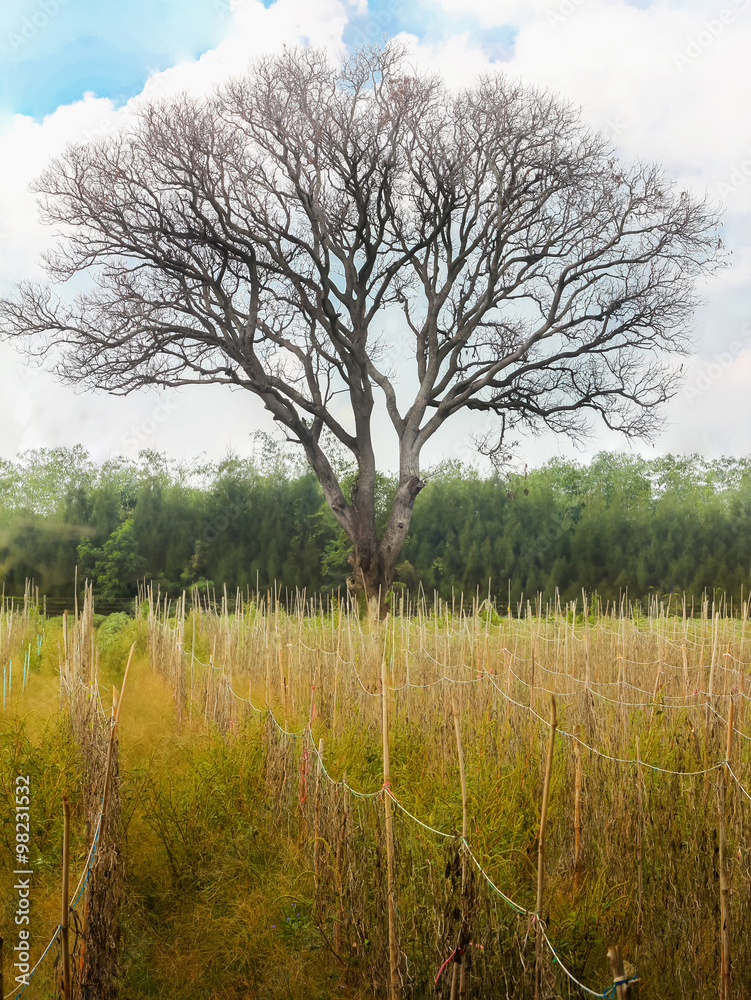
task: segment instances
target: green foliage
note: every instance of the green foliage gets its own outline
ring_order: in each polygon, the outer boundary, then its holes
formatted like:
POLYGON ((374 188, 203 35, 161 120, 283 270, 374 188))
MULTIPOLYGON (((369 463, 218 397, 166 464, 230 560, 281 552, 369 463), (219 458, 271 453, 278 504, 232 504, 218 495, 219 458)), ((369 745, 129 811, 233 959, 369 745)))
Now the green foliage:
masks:
POLYGON ((122 677, 131 645, 136 642, 136 654, 143 655, 147 648, 147 631, 144 619, 136 620, 124 612, 108 615, 97 630, 97 643, 102 665, 111 670, 114 677, 118 679, 122 677))
POLYGON ((95 550, 88 537, 84 537, 78 547, 77 551, 80 569, 92 579, 98 594, 106 600, 127 596, 134 591, 135 585, 145 565, 145 560, 140 554, 132 520, 126 520, 115 529, 101 548, 95 550))
MULTIPOLYGON (((538 594, 570 600, 580 595, 582 587, 607 601, 618 600, 627 587, 631 595, 683 591, 698 597, 705 589, 738 592, 751 576, 751 465, 747 459, 704 460, 696 456, 652 459, 603 452, 588 465, 556 460, 522 475, 484 477, 457 463, 447 463, 426 473, 427 485, 420 495, 394 581, 414 593, 421 583, 427 594, 486 594, 489 578, 502 605, 510 588, 513 602, 538 594)), ((68 595, 75 568, 94 581, 97 595, 106 598, 133 596, 138 578, 145 576, 173 595, 192 585, 265 590, 274 586, 336 593, 347 585, 350 544, 327 506, 314 475, 271 439, 262 439, 253 459, 230 456, 218 463, 177 464, 156 453, 144 452, 136 462, 120 459, 96 466, 81 448, 33 451, 0 463, 0 576, 8 593, 21 593, 27 576, 51 597, 68 595)), ((378 475, 376 503, 379 531, 384 529, 396 485, 394 477, 378 475)), ((341 456, 334 462, 347 498, 356 484, 356 472, 341 456)))

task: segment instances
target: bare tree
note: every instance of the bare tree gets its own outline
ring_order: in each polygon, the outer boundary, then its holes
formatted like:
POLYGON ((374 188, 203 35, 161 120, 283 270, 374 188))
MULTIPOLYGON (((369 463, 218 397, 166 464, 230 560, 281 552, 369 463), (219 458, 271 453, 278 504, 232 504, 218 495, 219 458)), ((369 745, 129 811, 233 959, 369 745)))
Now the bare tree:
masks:
POLYGON ((687 351, 698 278, 718 266, 721 245, 710 206, 675 187, 655 165, 621 166, 608 140, 584 127, 577 112, 560 98, 493 74, 465 91, 452 94, 438 78, 413 72, 398 46, 360 50, 337 68, 318 50, 293 50, 263 61, 204 100, 181 96, 145 107, 136 122, 113 137, 70 147, 35 183, 45 220, 62 228, 62 238, 45 263, 54 284, 92 278, 87 290, 62 298, 47 285, 23 283, 14 299, 0 304, 0 329, 41 349, 61 345, 57 370, 68 380, 122 394, 144 386, 174 387, 217 382, 256 394, 291 439, 301 444, 333 512, 353 544, 350 588, 385 598, 420 489, 420 451, 452 415, 465 408, 496 414, 498 433, 479 444, 496 455, 513 427, 581 435, 592 412, 626 435, 648 436, 655 426, 654 409, 676 392, 680 371, 670 355, 687 351), (382 537, 376 531, 373 423, 379 393, 399 445, 398 487, 382 537), (348 449, 357 465, 358 478, 347 499, 333 470, 326 440, 348 449), (395 351, 406 344, 416 390, 408 405, 399 397, 395 351), (386 319, 401 316, 403 339, 395 346, 386 319))

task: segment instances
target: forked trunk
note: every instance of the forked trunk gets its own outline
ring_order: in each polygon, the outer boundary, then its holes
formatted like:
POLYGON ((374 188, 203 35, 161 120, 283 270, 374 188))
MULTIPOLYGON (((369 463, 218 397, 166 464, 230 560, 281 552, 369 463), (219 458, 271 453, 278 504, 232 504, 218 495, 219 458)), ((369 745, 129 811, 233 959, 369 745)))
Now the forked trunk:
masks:
POLYGON ((395 497, 386 529, 381 539, 372 544, 369 540, 375 536, 370 525, 357 537, 353 538, 353 551, 349 558, 353 571, 347 581, 348 589, 351 598, 364 605, 370 618, 384 618, 389 609, 390 595, 396 564, 408 532, 415 500, 424 484, 417 476, 411 476, 400 484, 395 497))

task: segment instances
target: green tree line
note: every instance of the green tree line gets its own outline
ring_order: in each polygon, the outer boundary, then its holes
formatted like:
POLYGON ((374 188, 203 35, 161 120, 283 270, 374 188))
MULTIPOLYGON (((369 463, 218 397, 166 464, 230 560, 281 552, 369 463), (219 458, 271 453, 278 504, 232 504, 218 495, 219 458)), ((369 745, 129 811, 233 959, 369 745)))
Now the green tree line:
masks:
MULTIPOLYGON (((428 471, 427 485, 419 497, 397 575, 398 585, 441 594, 487 592, 489 578, 502 600, 510 584, 512 595, 577 597, 583 588, 615 600, 628 588, 633 596, 681 591, 698 597, 703 591, 748 592, 751 575, 751 459, 707 460, 697 456, 646 459, 604 452, 588 464, 557 460, 522 474, 484 476, 455 462, 428 471)), ((144 577, 175 593, 194 584, 263 589, 272 586, 334 592, 344 587, 348 570, 346 541, 327 508, 314 475, 269 442, 254 457, 180 463, 153 452, 142 452, 136 460, 120 458, 98 464, 82 448, 29 450, 12 461, 0 461, 0 577, 8 594, 22 592, 25 578, 34 578, 41 591, 51 596, 68 596, 75 573, 94 581, 96 594, 105 599, 131 596, 144 577)), ((396 483, 386 474, 378 482, 384 509, 396 483)), ((342 468, 345 484, 352 486, 353 474, 342 468)))

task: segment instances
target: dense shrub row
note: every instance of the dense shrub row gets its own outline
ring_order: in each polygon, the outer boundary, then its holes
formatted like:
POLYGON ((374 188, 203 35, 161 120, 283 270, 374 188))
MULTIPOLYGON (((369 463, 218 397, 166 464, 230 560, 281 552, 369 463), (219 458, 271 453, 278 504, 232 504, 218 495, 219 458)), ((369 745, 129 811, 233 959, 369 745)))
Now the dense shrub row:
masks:
MULTIPOLYGON (((398 578, 413 590, 421 583, 428 593, 487 592, 489 577, 499 595, 543 592, 550 597, 557 586, 563 598, 579 595, 582 587, 614 599, 626 588, 639 597, 652 590, 700 593, 716 588, 735 593, 748 585, 751 562, 751 470, 748 460, 667 457, 650 460, 604 452, 587 465, 556 460, 528 473, 484 477, 459 464, 447 464, 426 474, 428 485, 418 499, 398 578)), ((146 451, 136 460, 119 459, 98 465, 80 448, 27 452, 13 462, 0 462, 0 576, 8 592, 21 591, 28 576, 50 596, 69 593, 76 563, 102 598, 128 597, 144 575, 173 590, 207 581, 245 589, 272 586, 337 591, 347 576, 347 546, 311 473, 272 448, 251 459, 228 458, 220 463, 180 464, 146 451)), ((385 512, 395 482, 386 475, 380 479, 381 505, 385 512)))

